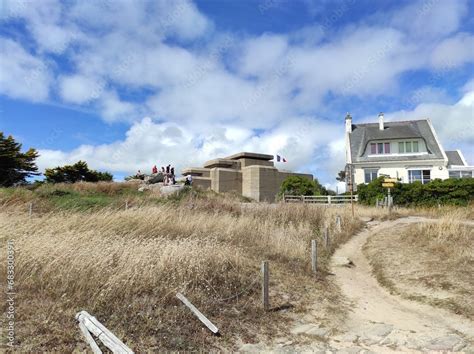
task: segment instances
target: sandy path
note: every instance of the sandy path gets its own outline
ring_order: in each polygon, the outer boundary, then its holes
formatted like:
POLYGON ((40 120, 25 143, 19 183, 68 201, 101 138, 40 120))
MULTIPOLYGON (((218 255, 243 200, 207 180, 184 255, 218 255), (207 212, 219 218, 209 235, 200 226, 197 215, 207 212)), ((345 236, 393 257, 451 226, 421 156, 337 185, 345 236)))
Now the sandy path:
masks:
POLYGON ((313 313, 318 311, 317 306, 311 311, 301 318, 297 319, 287 334, 280 334, 273 345, 257 344, 246 344, 241 346, 239 351, 243 352, 310 353, 411 353, 428 352, 432 353, 453 352, 465 352, 474 353, 474 326, 473 322, 444 310, 400 298, 391 294, 379 285, 372 273, 370 264, 361 250, 367 240, 373 233, 389 229, 395 231, 399 227, 411 223, 436 220, 417 217, 409 217, 392 221, 380 222, 368 222, 367 227, 336 251, 332 259, 331 268, 336 281, 347 300, 350 311, 347 320, 336 329, 324 328, 317 321, 313 313), (341 260, 350 259, 355 266, 350 267, 340 266, 341 260))
POLYGON ((444 310, 402 299, 391 295, 379 285, 377 281, 372 275, 370 265, 361 250, 371 233, 387 229, 395 230, 403 224, 420 222, 426 220, 421 218, 405 218, 381 223, 369 223, 368 228, 352 238, 349 242, 336 251, 333 260, 343 257, 347 257, 354 263, 356 267, 336 267, 334 260, 332 269, 336 276, 336 280, 342 291, 350 302, 352 310, 344 327, 345 334, 331 339, 330 343, 341 349, 352 347, 356 344, 361 348, 377 352, 404 351, 402 352, 425 351, 472 351, 474 339, 474 324, 468 320, 444 310))

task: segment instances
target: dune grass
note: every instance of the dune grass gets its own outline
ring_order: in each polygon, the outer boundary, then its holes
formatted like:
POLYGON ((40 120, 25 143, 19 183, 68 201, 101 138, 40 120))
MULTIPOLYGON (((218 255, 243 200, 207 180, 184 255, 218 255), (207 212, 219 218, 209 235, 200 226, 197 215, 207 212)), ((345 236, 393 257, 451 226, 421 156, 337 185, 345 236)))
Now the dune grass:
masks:
POLYGON ((438 222, 424 222, 397 228, 396 232, 392 231, 381 232, 373 236, 366 245, 365 252, 371 262, 375 274, 380 282, 392 292, 406 298, 423 302, 441 307, 474 320, 474 301, 471 295, 474 291, 474 252, 474 223, 465 223, 472 210, 459 209, 447 211, 438 222))
MULTIPOLYGON (((15 280, 17 295, 17 337, 21 351, 63 351, 82 350, 86 347, 74 320, 74 314, 83 309, 94 315, 136 351, 235 349, 237 340, 252 342, 271 337, 276 329, 286 330, 285 315, 278 311, 264 312, 260 304, 259 287, 259 268, 262 260, 270 260, 272 308, 287 304, 293 312, 303 311, 309 302, 318 301, 322 322, 329 321, 325 314, 335 317, 342 312, 341 298, 327 273, 329 255, 361 227, 361 222, 351 218, 349 208, 325 208, 312 205, 243 203, 239 197, 191 190, 176 197, 164 199, 151 193, 143 194, 135 192, 136 186, 109 184, 80 184, 76 185, 43 186, 35 190, 2 190, 0 194, 0 228, 1 252, 5 252, 7 240, 15 240, 15 280), (224 336, 218 338, 210 335, 175 297, 177 291, 181 292, 217 324, 224 336), (320 271, 316 277, 310 271, 310 239, 318 239, 320 271), (322 246, 321 229, 328 225, 332 237, 331 248, 327 250, 322 246), (335 230, 335 214, 343 216, 342 233, 335 230), (35 207, 33 215, 29 218, 27 204, 33 200, 35 207), (121 204, 128 197, 132 206, 126 211, 121 204), (94 201, 91 206, 83 207, 82 202, 86 197, 94 201)), ((6 264, 0 264, 0 272, 4 273, 6 264)))

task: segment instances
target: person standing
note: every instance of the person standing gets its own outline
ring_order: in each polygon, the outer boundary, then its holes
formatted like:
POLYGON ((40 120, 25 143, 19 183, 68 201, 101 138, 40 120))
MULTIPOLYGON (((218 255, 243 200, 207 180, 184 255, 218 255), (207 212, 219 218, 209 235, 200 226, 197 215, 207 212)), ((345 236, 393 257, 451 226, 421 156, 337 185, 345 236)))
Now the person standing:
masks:
POLYGON ((156 165, 154 165, 152 169, 152 173, 155 174, 159 173, 158 172, 158 170, 156 165))

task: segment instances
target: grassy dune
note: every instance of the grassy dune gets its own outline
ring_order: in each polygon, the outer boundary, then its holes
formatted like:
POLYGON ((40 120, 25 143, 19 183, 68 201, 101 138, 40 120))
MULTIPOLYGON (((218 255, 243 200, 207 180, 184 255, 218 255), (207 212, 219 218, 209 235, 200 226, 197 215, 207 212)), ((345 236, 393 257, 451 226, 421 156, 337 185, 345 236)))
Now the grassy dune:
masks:
POLYGON ((449 210, 438 222, 424 222, 399 228, 394 232, 382 232, 373 236, 366 245, 365 251, 372 264, 375 274, 381 283, 391 291, 404 297, 442 307, 474 320, 474 301, 472 296, 474 289, 474 223, 467 224, 463 223, 472 212, 472 209, 449 210))
MULTIPOLYGON (((86 310, 95 316, 136 351, 161 350, 235 349, 234 345, 239 340, 251 342, 271 336, 275 330, 285 330, 286 315, 279 311, 263 313, 259 299, 259 268, 262 260, 270 260, 271 282, 271 305, 289 307, 292 312, 304 311, 307 304, 317 302, 323 324, 344 317, 339 292, 326 273, 329 255, 340 243, 344 242, 361 227, 361 222, 352 219, 348 208, 331 209, 308 205, 271 205, 243 202, 237 197, 190 191, 169 199, 164 199, 152 193, 138 194, 134 185, 111 183, 94 185, 86 184, 41 187, 35 190, 0 190, 0 228, 1 252, 5 255, 7 239, 15 242, 15 281, 17 294, 17 339, 22 350, 53 350, 60 351, 83 350, 85 345, 74 319, 75 312, 86 310), (175 297, 177 291, 182 292, 220 327, 223 337, 212 337, 175 297), (310 239, 318 239, 320 273, 316 277, 310 273, 310 239), (321 238, 321 228, 330 226, 332 236, 331 249, 325 251, 321 238), (335 213, 343 217, 343 230, 338 234, 335 229, 335 213), (34 214, 28 217, 28 203, 34 201, 34 214), (131 206, 127 211, 122 207, 126 199, 131 206)), ((7 264, 1 263, 0 272, 5 275, 7 264)))

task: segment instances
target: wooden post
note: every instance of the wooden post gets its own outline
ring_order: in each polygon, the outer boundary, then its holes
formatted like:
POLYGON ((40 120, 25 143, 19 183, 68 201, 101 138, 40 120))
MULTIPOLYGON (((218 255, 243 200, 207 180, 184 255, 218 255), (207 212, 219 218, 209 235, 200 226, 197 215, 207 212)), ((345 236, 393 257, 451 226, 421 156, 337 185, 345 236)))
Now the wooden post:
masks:
POLYGON ((331 205, 331 197, 332 196, 328 195, 328 204, 331 205))
POLYGON ((263 306, 265 311, 268 311, 270 306, 269 305, 269 262, 267 261, 263 261, 261 265, 262 281, 262 300, 263 306))
POLYGON ((84 336, 84 337, 86 341, 90 346, 94 354, 102 354, 102 352, 90 333, 89 331, 83 322, 79 322, 79 327, 84 336))
POLYGON ((128 200, 126 200, 125 205, 125 210, 128 210, 128 200))
POLYGON ((33 216, 32 215, 33 204, 34 203, 30 202, 29 207, 29 217, 33 216))
MULTIPOLYGON (((133 351, 127 346, 110 331, 104 326, 94 317, 85 311, 82 311, 76 314, 76 320, 85 326, 80 326, 82 331, 84 331, 84 327, 96 337, 108 348, 114 353, 133 354, 133 351)), ((89 342, 91 337, 86 336, 86 340, 89 342)), ((92 344, 92 350, 97 349, 92 344)))
POLYGON ((324 231, 324 235, 325 245, 326 249, 329 249, 330 245, 330 241, 329 228, 327 227, 325 227, 324 231))
POLYGON ((311 243, 311 259, 312 271, 315 273, 317 270, 317 245, 316 240, 312 240, 311 243))
POLYGON ((340 232, 342 231, 341 219, 340 215, 337 215, 336 218, 336 223, 337 231, 340 232))
POLYGON ((183 302, 183 304, 187 306, 198 318, 201 322, 205 324, 208 329, 215 334, 218 334, 219 330, 216 326, 201 313, 185 296, 180 293, 177 293, 176 296, 179 300, 183 302))

